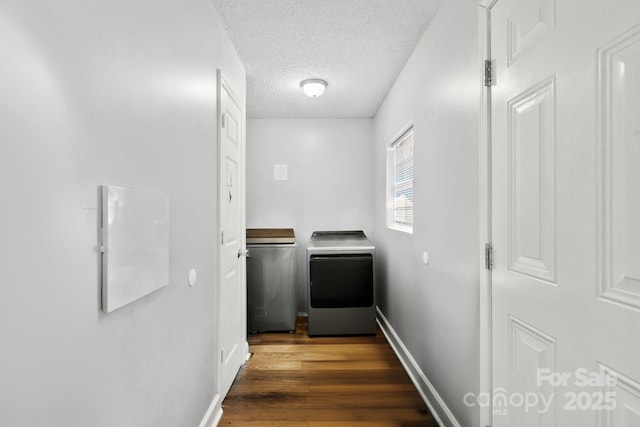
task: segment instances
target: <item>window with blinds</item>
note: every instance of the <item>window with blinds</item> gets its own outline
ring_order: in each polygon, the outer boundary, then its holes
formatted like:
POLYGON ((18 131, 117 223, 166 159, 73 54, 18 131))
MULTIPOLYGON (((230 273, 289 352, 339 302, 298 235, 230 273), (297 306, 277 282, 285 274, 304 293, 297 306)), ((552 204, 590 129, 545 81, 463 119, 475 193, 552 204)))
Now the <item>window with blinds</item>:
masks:
POLYGON ((392 144, 388 154, 388 197, 387 204, 389 208, 388 216, 388 227, 403 231, 413 232, 413 203, 414 199, 413 184, 413 129, 411 128, 392 144))

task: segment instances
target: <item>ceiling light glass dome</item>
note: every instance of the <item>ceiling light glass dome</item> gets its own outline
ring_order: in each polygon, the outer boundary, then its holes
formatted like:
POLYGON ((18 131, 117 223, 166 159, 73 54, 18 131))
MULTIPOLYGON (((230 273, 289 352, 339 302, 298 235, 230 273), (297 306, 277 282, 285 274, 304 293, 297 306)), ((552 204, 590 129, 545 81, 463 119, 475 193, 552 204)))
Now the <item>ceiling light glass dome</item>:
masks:
POLYGON ((319 97, 324 93, 327 86, 327 81, 320 79, 308 79, 301 82, 300 85, 305 94, 310 97, 319 97))

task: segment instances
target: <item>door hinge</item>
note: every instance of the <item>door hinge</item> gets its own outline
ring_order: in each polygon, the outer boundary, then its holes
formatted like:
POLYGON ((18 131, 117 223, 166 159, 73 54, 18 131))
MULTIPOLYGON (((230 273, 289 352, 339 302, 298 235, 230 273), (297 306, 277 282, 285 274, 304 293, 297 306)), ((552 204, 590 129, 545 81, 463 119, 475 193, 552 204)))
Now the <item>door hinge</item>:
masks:
POLYGON ((224 363, 224 349, 221 349, 221 363, 224 363))
POLYGON ((488 270, 492 270, 493 266, 493 248, 491 243, 486 243, 485 246, 485 268, 488 270))
POLYGON ((224 112, 221 116, 221 126, 223 129, 226 125, 226 115, 224 112))
POLYGON ((490 60, 485 60, 484 67, 484 86, 489 87, 493 85, 492 65, 492 61, 490 60))
POLYGON ((224 245, 225 242, 224 237, 224 231, 222 231, 221 234, 221 245, 224 245))

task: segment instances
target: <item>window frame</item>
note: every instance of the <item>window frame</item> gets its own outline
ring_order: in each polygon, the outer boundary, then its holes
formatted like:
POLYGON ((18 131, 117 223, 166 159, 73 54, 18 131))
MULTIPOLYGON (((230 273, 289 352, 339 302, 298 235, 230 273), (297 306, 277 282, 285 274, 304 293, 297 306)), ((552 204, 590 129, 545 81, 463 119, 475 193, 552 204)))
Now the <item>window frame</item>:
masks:
MULTIPOLYGON (((388 229, 404 232, 409 234, 413 234, 414 222, 414 196, 415 192, 414 167, 415 162, 414 129, 413 123, 405 128, 392 142, 387 149, 387 219, 386 224, 388 229), (410 171, 404 170, 405 173, 410 172, 410 177, 401 181, 399 184, 397 181, 398 164, 397 154, 402 145, 410 140, 411 150, 409 155, 410 165, 410 171), (397 221, 397 215, 399 211, 396 195, 398 191, 409 191, 411 195, 410 216, 410 222, 397 221), (404 188, 398 190, 399 186, 404 188)), ((406 206, 400 208, 406 212, 406 206)))

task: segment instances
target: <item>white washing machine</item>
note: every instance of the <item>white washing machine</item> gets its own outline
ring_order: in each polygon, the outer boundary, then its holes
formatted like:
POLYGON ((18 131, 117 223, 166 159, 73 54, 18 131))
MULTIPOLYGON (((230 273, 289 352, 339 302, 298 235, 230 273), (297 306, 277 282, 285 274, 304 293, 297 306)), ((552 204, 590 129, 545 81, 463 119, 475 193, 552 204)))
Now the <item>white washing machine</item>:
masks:
POLYGON ((287 331, 294 331, 296 327, 297 308, 296 304, 295 271, 295 256, 296 250, 294 229, 247 229, 247 324, 248 332, 287 331))

